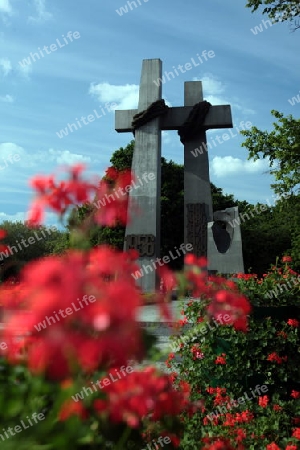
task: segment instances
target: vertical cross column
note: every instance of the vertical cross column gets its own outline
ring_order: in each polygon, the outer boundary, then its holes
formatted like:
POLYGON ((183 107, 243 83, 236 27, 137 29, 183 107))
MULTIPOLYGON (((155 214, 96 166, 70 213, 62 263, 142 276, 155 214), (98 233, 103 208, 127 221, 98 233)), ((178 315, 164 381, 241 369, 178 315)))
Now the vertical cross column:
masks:
MULTIPOLYGON (((144 292, 154 292, 156 285, 156 275, 154 267, 151 263, 160 255, 160 206, 161 184, 161 141, 160 118, 152 120, 135 131, 135 146, 132 164, 132 169, 136 178, 142 180, 142 183, 136 183, 138 187, 131 190, 129 201, 129 215, 132 221, 126 226, 125 241, 125 249, 134 248, 139 252, 139 256, 138 263, 141 268, 142 274, 138 282, 144 292), (147 178, 147 182, 143 182, 143 174, 154 174, 147 178)), ((162 62, 158 59, 143 60, 142 70, 139 94, 139 99, 138 112, 145 110, 152 102, 162 99, 162 90, 161 85, 157 86, 153 81, 162 77, 162 62)))
MULTIPOLYGON (((198 256, 207 256, 207 223, 212 220, 213 215, 211 189, 209 175, 209 162, 206 141, 206 132, 200 128, 198 135, 187 141, 184 145, 184 240, 185 244, 190 243, 193 245, 192 253, 198 256), (204 152, 196 157, 190 152, 200 147, 204 152)), ((202 83, 199 81, 194 82, 185 82, 184 87, 184 106, 193 106, 197 103, 203 101, 202 83)))

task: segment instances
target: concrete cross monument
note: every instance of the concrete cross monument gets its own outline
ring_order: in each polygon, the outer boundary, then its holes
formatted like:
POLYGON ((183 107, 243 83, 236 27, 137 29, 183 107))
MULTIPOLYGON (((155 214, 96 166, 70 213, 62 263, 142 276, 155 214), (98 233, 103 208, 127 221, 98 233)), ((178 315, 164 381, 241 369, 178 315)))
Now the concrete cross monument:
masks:
POLYGON ((126 228, 125 241, 125 249, 134 248, 140 253, 138 262, 144 273, 139 280, 139 284, 144 292, 154 292, 156 285, 156 273, 155 269, 160 251, 160 206, 161 184, 161 130, 179 130, 184 147, 184 223, 185 227, 184 244, 192 244, 193 249, 190 251, 198 256, 207 256, 207 223, 212 220, 212 200, 210 187, 208 153, 204 152, 200 157, 194 157, 192 153, 196 148, 203 148, 206 143, 206 129, 232 128, 231 109, 229 105, 210 106, 200 126, 194 123, 194 131, 188 136, 183 136, 181 132, 184 125, 188 122, 198 103, 203 101, 202 85, 200 81, 184 83, 184 107, 165 108, 160 111, 161 115, 152 115, 148 121, 136 127, 134 120, 155 103, 160 107, 162 100, 162 91, 161 84, 156 81, 162 78, 162 63, 160 59, 143 60, 139 97, 138 110, 116 111, 115 128, 117 132, 135 132, 135 146, 132 165, 132 169, 137 179, 142 178, 147 173, 149 181, 130 191, 129 206, 129 214, 132 219, 126 228), (138 208, 139 214, 135 214, 138 208))

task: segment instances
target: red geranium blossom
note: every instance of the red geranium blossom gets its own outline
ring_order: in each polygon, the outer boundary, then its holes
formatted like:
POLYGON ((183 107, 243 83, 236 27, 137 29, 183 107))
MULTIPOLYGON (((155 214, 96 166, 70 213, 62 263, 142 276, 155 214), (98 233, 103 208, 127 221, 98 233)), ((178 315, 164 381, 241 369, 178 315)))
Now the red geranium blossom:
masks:
POLYGON ((278 364, 282 364, 282 362, 287 360, 287 358, 286 356, 282 357, 280 357, 276 352, 272 352, 274 353, 269 354, 267 358, 268 361, 275 362, 278 364))
POLYGON ((64 402, 59 413, 58 417, 60 421, 64 421, 68 419, 72 416, 78 416, 83 420, 87 418, 88 417, 88 413, 85 407, 84 406, 82 401, 75 402, 74 400, 66 400, 68 401, 64 402))
POLYGON ((269 400, 268 396, 266 395, 258 398, 258 402, 259 406, 263 407, 263 408, 267 407, 269 400))
POLYGON ((232 324, 236 330, 247 331, 247 316, 251 310, 251 307, 248 301, 244 296, 232 291, 219 289, 214 295, 210 304, 208 307, 208 313, 217 318, 219 314, 228 315, 230 319, 227 321, 227 325, 232 324))
POLYGON ((112 167, 106 170, 106 177, 98 184, 96 192, 96 196, 93 202, 97 209, 94 215, 95 222, 101 225, 113 226, 117 224, 118 220, 122 224, 126 224, 129 218, 128 215, 128 206, 129 196, 128 192, 129 188, 132 188, 131 184, 133 180, 133 176, 131 170, 119 171, 112 167))
POLYGON ((81 171, 82 173, 85 167, 82 163, 68 169, 68 171, 71 179, 57 182, 53 175, 49 176, 37 176, 33 178, 30 183, 33 188, 37 191, 37 197, 33 202, 29 215, 28 221, 30 225, 35 226, 40 224, 44 216, 44 209, 48 207, 58 213, 63 214, 71 204, 75 205, 82 204, 89 201, 91 193, 95 192, 96 186, 93 184, 80 179, 81 171))
POLYGON ((266 446, 266 449, 268 450, 281 450, 279 446, 274 442, 271 443, 266 446))
POLYGON ((295 428, 293 432, 292 437, 296 437, 295 438, 300 440, 300 428, 295 428))
MULTIPOLYGON (((217 440, 210 445, 209 446, 205 446, 203 450, 234 450, 234 446, 233 448, 229 440, 224 438, 220 439, 221 438, 217 438, 217 440)), ((213 438, 210 439, 213 440, 213 438)))
POLYGON ((200 349, 199 344, 194 344, 191 349, 192 354, 193 356, 193 360, 199 359, 203 359, 204 357, 203 351, 202 353, 201 351, 201 347, 200 349))
POLYGON ((26 350, 28 367, 35 372, 46 372, 51 378, 60 379, 70 376, 71 367, 75 369, 78 364, 83 371, 93 371, 102 363, 113 360, 121 365, 125 363, 130 356, 141 354, 142 350, 141 333, 138 322, 136 321, 137 309, 140 304, 140 294, 130 274, 136 270, 136 265, 126 253, 118 252, 105 247, 98 247, 89 252, 69 251, 61 257, 50 257, 27 264, 22 274, 22 287, 1 292, 3 306, 9 306, 18 301, 14 308, 19 308, 9 318, 4 331, 4 339, 8 346, 8 356, 11 361, 18 361, 21 349, 26 350), (84 296, 95 299, 92 303, 82 301, 84 296), (71 308, 71 315, 59 314, 71 308), (22 341, 16 341, 20 334, 24 336, 22 341))
POLYGON ((293 327, 298 327, 300 322, 298 320, 294 319, 289 319, 287 322, 287 324, 293 327))
POLYGON ((292 397, 296 399, 300 398, 300 391, 292 390, 291 394, 291 398, 292 397))
POLYGON ((189 399, 190 389, 187 383, 176 391, 172 386, 170 375, 160 375, 155 367, 148 367, 140 371, 133 372, 116 382, 103 387, 102 392, 107 393, 107 399, 103 400, 95 400, 94 405, 95 410, 100 414, 108 415, 110 421, 117 423, 124 422, 129 426, 136 429, 140 424, 143 418, 150 415, 153 421, 157 421, 167 415, 172 416, 176 416, 181 413, 184 409, 190 407, 189 399))
POLYGON ((224 353, 222 353, 221 356, 218 356, 215 361, 215 364, 219 364, 223 365, 226 364, 226 354, 224 353))
MULTIPOLYGON (((0 240, 5 238, 7 235, 7 234, 6 230, 2 229, 0 229, 0 240)), ((4 244, 0 244, 0 252, 5 252, 8 248, 8 246, 4 244)))
POLYGON ((290 256, 285 256, 282 258, 282 262, 292 262, 292 257, 290 256))

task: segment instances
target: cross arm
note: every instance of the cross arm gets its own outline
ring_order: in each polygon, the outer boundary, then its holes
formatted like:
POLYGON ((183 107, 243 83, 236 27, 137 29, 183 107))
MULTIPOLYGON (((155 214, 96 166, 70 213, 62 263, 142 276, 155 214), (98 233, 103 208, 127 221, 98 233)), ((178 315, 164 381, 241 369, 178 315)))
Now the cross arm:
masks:
MULTIPOLYGON (((211 106, 203 124, 203 128, 208 129, 231 128, 233 127, 231 111, 230 105, 218 105, 216 106, 211 106)), ((173 107, 169 109, 166 115, 161 118, 161 130, 178 130, 184 123, 192 109, 191 105, 182 107, 173 107)), ((136 109, 134 110, 115 110, 115 130, 118 132, 132 132, 133 130, 131 123, 135 114, 139 111, 136 109)))

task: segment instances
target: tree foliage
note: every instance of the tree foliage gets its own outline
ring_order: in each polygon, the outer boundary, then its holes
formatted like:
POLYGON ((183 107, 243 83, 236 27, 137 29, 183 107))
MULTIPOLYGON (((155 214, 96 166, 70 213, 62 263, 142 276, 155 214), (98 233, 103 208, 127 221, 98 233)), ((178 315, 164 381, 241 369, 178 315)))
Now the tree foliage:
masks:
POLYGON ((54 227, 41 226, 37 228, 30 228, 20 221, 14 222, 6 220, 1 223, 0 228, 6 231, 7 236, 0 242, 8 247, 8 250, 1 252, 0 260, 1 268, 1 279, 3 280, 17 274, 22 266, 27 262, 37 259, 50 254, 59 253, 67 247, 67 233, 60 231, 54 227))
POLYGON ((271 132, 258 130, 255 126, 248 130, 240 131, 247 139, 241 144, 249 150, 249 159, 255 160, 268 158, 270 163, 270 173, 274 175, 276 182, 270 186, 279 194, 296 193, 299 191, 300 177, 300 119, 296 119, 291 115, 286 117, 278 111, 272 110, 271 113, 278 121, 273 124, 274 128, 271 132))
POLYGON ((274 206, 270 206, 258 204, 254 206, 245 202, 238 202, 240 216, 241 220, 242 242, 245 271, 255 273, 261 276, 267 271, 271 264, 275 263, 277 257, 286 254, 291 251, 292 242, 289 222, 286 215, 282 213, 282 202, 278 203, 274 206), (261 208, 263 205, 263 212, 261 208))
MULTIPOLYGON (((282 242, 287 243, 289 234, 290 246, 286 248, 289 250, 297 267, 300 267, 300 239, 299 234, 300 210, 300 119, 295 119, 291 114, 286 117, 278 111, 272 110, 271 113, 279 121, 272 124, 274 128, 271 132, 259 130, 257 127, 240 132, 247 138, 242 145, 248 149, 249 153, 249 158, 254 160, 268 158, 270 165, 270 173, 274 175, 276 182, 270 185, 280 198, 284 198, 284 201, 279 202, 273 212, 273 220, 265 226, 270 228, 271 236, 278 234, 279 230, 282 235, 282 242), (271 228, 275 220, 276 227, 271 228)), ((282 249, 280 242, 280 236, 278 236, 278 241, 274 248, 282 249)), ((273 254, 271 248, 269 253, 273 254)), ((278 251, 277 256, 281 255, 278 251)))
POLYGON ((299 0, 248 0, 246 7, 251 8, 253 13, 254 12, 263 5, 264 9, 262 11, 263 14, 267 14, 270 19, 275 23, 282 22, 290 22, 293 30, 300 28, 300 22, 298 18, 300 15, 300 5, 299 0))

